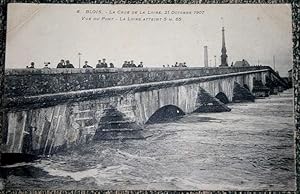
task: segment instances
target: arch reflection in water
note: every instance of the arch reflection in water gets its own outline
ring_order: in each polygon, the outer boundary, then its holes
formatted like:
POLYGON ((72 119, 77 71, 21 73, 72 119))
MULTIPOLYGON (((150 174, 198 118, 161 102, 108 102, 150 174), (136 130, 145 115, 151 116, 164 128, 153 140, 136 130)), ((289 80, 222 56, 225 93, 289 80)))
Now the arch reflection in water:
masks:
POLYGON ((219 92, 215 97, 223 103, 225 104, 229 103, 229 100, 225 93, 221 92, 219 92))
POLYGON ((182 111, 179 107, 172 105, 166 105, 157 110, 149 119, 146 123, 147 124, 155 123, 159 123, 163 122, 172 121, 176 119, 185 115, 184 111, 182 111))

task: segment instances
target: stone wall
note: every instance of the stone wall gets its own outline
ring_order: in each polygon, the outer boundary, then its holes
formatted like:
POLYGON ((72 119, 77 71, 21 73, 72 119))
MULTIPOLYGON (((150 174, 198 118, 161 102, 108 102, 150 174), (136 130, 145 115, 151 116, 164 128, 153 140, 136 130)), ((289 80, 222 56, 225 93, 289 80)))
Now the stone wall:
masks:
POLYGON ((105 88, 115 86, 119 86, 146 83, 182 79, 214 75, 256 70, 269 68, 271 67, 257 66, 252 67, 229 68, 136 68, 92 69, 8 69, 5 73, 5 97, 32 96, 44 94, 49 94, 73 91, 101 88, 105 88))

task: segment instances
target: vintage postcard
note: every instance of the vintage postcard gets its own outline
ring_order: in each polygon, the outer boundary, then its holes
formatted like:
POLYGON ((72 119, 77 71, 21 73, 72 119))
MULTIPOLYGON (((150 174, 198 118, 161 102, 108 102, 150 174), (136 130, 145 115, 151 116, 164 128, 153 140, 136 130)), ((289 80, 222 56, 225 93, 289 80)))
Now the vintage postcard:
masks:
POLYGON ((292 31, 291 6, 287 4, 243 4, 169 5, 165 4, 109 5, 73 4, 16 4, 8 4, 5 71, 4 118, 2 154, 0 170, 3 187, 8 189, 74 189, 127 190, 263 190, 294 191, 296 186, 293 107, 292 72, 292 31))

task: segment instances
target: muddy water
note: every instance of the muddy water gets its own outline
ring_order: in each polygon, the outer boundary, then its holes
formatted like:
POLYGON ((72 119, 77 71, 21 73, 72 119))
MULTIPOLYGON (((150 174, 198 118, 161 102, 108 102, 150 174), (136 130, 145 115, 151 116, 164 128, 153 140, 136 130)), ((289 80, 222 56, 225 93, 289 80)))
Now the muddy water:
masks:
POLYGON ((145 131, 150 136, 145 140, 107 141, 94 142, 79 149, 73 150, 31 163, 17 164, 9 167, 5 167, 7 175, 6 188, 82 189, 158 189, 185 190, 198 189, 205 190, 209 189, 218 190, 295 190, 294 153, 293 134, 294 126, 292 116, 292 94, 290 90, 279 95, 263 99, 259 99, 254 103, 247 103, 231 104, 232 111, 223 113, 206 113, 186 115, 182 118, 172 122, 147 125, 145 131))

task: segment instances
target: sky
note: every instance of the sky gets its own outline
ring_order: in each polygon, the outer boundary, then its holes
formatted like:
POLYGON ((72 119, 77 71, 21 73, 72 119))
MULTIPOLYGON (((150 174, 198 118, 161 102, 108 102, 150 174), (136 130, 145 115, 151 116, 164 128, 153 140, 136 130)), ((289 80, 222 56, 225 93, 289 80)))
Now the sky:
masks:
POLYGON ((292 68, 292 31, 291 8, 288 4, 267 4, 195 5, 94 5, 38 4, 9 4, 8 11, 8 22, 6 48, 6 68, 24 68, 33 61, 37 68, 42 68, 45 62, 51 62, 50 67, 54 68, 61 59, 70 60, 75 67, 79 66, 79 53, 81 53, 80 60, 81 66, 86 59, 90 65, 95 67, 98 59, 106 58, 107 62, 112 62, 116 67, 120 67, 125 60, 134 60, 137 65, 141 60, 146 67, 161 67, 168 64, 172 66, 176 62, 185 62, 190 67, 204 67, 204 46, 208 46, 208 54, 209 66, 219 65, 222 45, 222 25, 225 29, 225 39, 229 64, 238 60, 246 59, 251 65, 268 65, 274 68, 273 56, 275 56, 275 68, 283 76, 287 76, 287 71, 292 68), (172 21, 126 21, 128 17, 145 19, 162 18, 172 19, 172 21), (190 12, 193 14, 183 14, 174 12, 190 12), (161 11, 161 14, 153 13, 153 11, 161 11), (132 11, 138 11, 139 14, 132 14, 132 11), (91 16, 91 21, 85 20, 91 16), (131 14, 125 14, 128 10, 131 14), (92 20, 96 17, 100 20, 92 20), (109 21, 108 18, 115 18, 109 21))

